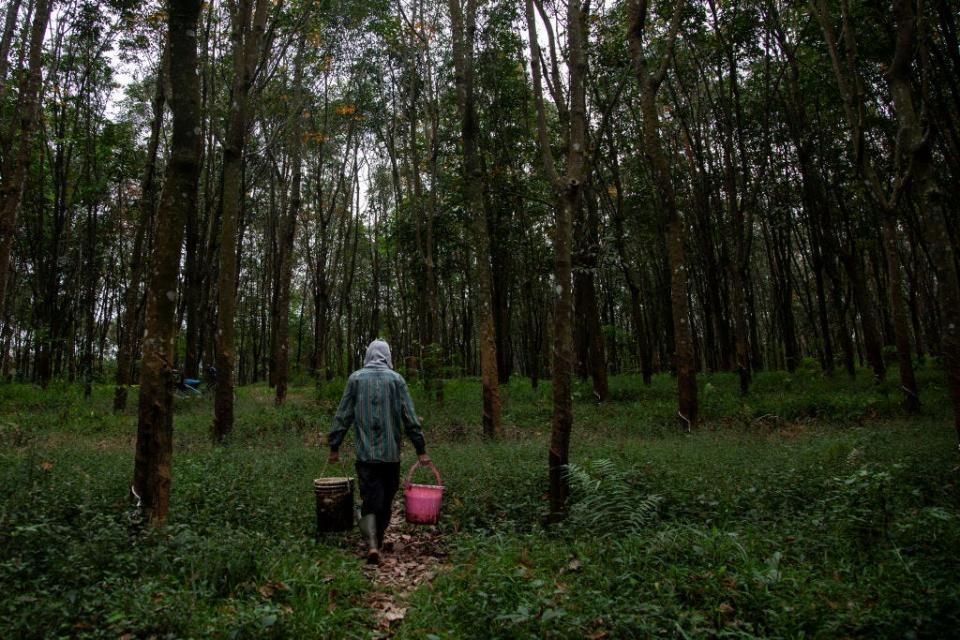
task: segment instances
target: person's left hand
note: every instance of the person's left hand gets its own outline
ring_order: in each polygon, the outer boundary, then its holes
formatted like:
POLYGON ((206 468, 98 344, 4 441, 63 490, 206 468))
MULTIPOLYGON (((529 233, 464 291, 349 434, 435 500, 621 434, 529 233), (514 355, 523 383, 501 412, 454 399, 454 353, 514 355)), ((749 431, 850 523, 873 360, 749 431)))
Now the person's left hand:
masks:
POLYGON ((418 455, 418 462, 421 464, 425 465, 429 465, 432 463, 431 459, 428 454, 425 453, 423 454, 418 455))
POLYGON ((339 452, 335 451, 331 451, 328 458, 328 464, 336 464, 340 462, 339 452))

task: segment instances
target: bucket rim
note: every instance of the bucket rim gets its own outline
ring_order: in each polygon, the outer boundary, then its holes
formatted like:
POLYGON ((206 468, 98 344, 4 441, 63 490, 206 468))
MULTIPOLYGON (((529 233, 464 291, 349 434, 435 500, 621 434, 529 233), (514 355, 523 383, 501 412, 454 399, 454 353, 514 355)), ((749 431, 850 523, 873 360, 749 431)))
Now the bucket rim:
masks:
POLYGON ((411 483, 406 485, 405 489, 413 489, 413 488, 430 490, 434 492, 443 492, 445 485, 435 485, 425 484, 411 483))

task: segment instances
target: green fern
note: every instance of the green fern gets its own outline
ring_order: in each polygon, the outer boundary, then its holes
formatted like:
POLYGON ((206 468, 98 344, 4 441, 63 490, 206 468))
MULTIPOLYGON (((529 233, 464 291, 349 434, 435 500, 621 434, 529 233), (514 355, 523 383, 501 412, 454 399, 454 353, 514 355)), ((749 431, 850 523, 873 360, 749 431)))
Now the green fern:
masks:
POLYGON ((599 459, 582 466, 572 463, 567 466, 567 476, 571 490, 568 524, 570 528, 601 536, 636 533, 647 527, 656 519, 658 507, 662 500, 661 496, 654 494, 642 494, 630 481, 631 469, 621 470, 609 459, 599 459))

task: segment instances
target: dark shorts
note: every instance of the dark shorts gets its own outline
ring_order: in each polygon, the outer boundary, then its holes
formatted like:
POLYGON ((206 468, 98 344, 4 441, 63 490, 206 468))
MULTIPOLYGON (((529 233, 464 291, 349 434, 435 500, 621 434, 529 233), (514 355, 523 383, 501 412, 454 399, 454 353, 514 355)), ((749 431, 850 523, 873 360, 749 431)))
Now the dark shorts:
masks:
POLYGON ((356 461, 356 467, 361 499, 361 517, 372 513, 376 515, 378 536, 381 541, 390 521, 392 503, 400 485, 400 463, 377 463, 356 461))

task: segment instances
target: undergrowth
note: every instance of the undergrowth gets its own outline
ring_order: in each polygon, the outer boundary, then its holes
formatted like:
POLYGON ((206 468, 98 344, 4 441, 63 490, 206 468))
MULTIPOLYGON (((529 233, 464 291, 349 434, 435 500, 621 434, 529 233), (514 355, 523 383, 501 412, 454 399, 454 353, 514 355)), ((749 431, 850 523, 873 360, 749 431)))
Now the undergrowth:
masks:
MULTIPOLYGON (((659 375, 648 388, 633 374, 611 377, 612 400, 597 406, 586 382, 578 382, 572 447, 570 515, 564 523, 546 528, 546 446, 551 414, 549 383, 534 389, 518 378, 503 387, 504 433, 493 443, 479 438, 480 385, 474 380, 447 381, 442 404, 411 383, 429 446, 446 484, 442 524, 451 552, 445 571, 410 595, 406 619, 394 630, 400 638, 810 637, 950 637, 960 625, 960 497, 956 448, 939 371, 921 367, 924 409, 919 417, 904 416, 894 387, 877 387, 863 373, 855 380, 828 379, 807 365, 793 374, 759 373, 749 398, 739 398, 735 375, 701 375, 704 425, 689 436, 674 423, 675 382, 659 375)), ((325 472, 323 438, 342 389, 342 381, 291 387, 290 403, 277 410, 270 390, 260 385, 238 389, 236 430, 225 446, 210 445, 211 399, 177 399, 171 521, 160 531, 142 528, 129 497, 135 427, 136 393, 126 413, 112 413, 112 386, 96 386, 87 400, 78 387, 60 383, 45 392, 27 385, 0 385, 0 637, 372 637, 378 632, 364 600, 372 587, 353 551, 353 536, 316 536, 310 480, 325 472)))

